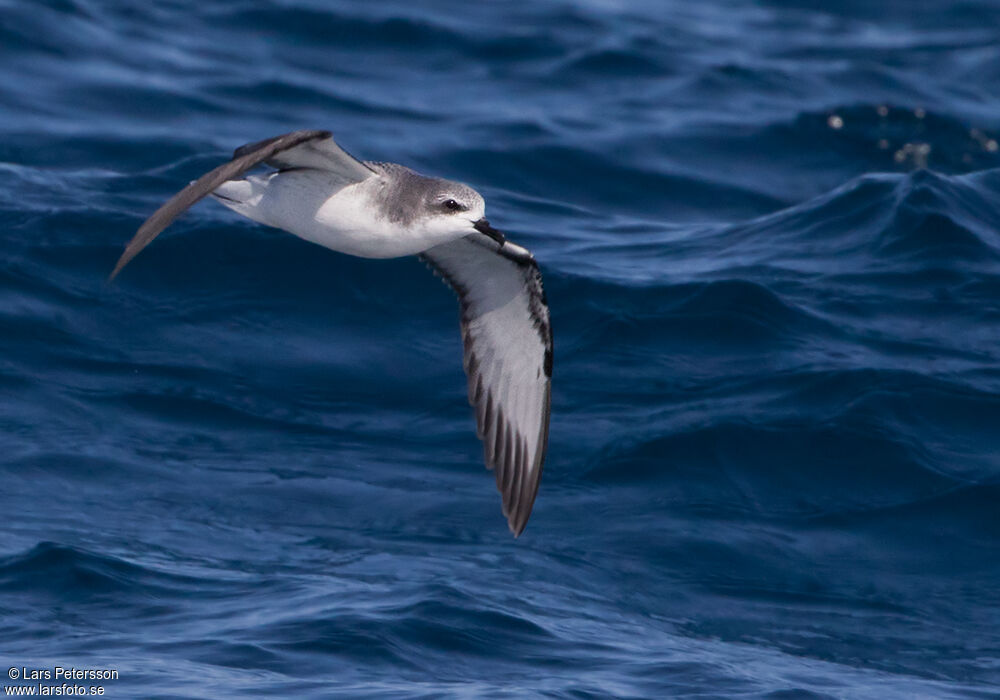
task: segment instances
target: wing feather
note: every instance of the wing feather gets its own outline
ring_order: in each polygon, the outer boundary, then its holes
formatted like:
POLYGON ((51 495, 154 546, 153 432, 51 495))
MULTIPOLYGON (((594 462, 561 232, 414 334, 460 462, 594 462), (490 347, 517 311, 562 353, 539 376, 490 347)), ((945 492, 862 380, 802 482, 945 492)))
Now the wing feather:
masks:
POLYGON ((527 524, 536 496, 546 453, 550 415, 552 336, 548 310, 538 266, 529 252, 509 242, 502 247, 487 238, 475 235, 426 250, 420 257, 448 282, 459 297, 465 368, 469 384, 469 400, 476 412, 478 437, 483 441, 486 466, 495 471, 496 482, 503 499, 503 512, 513 533, 518 536, 527 524))

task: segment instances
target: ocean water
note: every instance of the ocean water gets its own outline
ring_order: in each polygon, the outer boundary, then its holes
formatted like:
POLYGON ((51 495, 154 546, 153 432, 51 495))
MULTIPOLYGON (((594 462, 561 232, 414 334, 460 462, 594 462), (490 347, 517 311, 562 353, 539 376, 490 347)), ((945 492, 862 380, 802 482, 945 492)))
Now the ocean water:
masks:
MULTIPOLYGON (((193 0, 0 0, 0 658, 4 670, 110 669, 117 679, 71 682, 114 698, 540 697, 561 698, 988 698, 1000 693, 1000 6, 996 2, 620 1, 451 3, 193 0), (549 457, 533 517, 519 540, 508 533, 465 398, 455 298, 415 260, 351 260, 240 218, 209 201, 195 206, 110 285, 104 281, 126 241, 161 201, 244 144, 297 128, 329 128, 351 153, 470 183, 486 195, 491 222, 534 252, 544 274, 556 340, 549 457)), ((39 685, 7 677, 6 689, 39 685)))

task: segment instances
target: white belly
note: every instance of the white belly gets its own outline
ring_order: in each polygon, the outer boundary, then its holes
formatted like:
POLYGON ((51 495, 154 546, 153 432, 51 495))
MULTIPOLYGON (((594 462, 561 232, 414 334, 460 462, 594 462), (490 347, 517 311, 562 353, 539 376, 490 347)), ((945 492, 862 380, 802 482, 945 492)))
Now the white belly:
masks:
POLYGON ((472 231, 429 232, 418 226, 405 228, 378 214, 370 193, 377 183, 375 178, 344 187, 334 178, 319 170, 300 170, 261 176, 252 176, 243 181, 228 182, 216 190, 223 204, 255 221, 280 228, 300 237, 336 251, 360 257, 375 258, 390 258, 417 254, 435 245, 462 237, 472 231))

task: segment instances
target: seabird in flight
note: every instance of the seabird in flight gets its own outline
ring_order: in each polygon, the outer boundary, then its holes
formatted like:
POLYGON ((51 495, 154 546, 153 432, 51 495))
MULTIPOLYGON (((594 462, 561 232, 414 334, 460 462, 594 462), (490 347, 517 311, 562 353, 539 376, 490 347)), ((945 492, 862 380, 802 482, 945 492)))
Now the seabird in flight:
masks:
POLYGON ((483 197, 465 184, 424 176, 396 163, 360 162, 338 146, 329 132, 302 130, 237 148, 232 159, 191 183, 160 207, 138 230, 111 273, 112 279, 173 220, 206 195, 254 221, 281 229, 339 252, 361 257, 384 258, 417 255, 450 285, 458 295, 469 401, 475 409, 478 437, 483 441, 486 466, 494 470, 505 516, 515 537, 524 530, 533 507, 546 454, 550 413, 552 342, 549 312, 537 263, 530 252, 507 239, 485 219, 483 197), (275 170, 262 175, 242 176, 262 163, 275 170))

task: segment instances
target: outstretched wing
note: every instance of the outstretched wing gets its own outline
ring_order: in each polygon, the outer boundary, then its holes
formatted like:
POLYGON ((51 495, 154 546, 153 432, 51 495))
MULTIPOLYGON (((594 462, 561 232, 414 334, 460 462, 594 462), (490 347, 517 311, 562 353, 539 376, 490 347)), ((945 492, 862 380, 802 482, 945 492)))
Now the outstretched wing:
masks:
POLYGON ((456 291, 460 302, 465 371, 468 377, 469 401, 476 408, 477 434, 484 444, 486 467, 495 470, 497 486, 502 495, 503 512, 513 533, 518 536, 526 525, 536 496, 547 448, 552 366, 552 336, 548 308, 537 263, 528 251, 508 241, 504 246, 477 234, 431 248, 420 256, 456 291))
POLYGON ((322 138, 308 139, 296 145, 288 146, 275 151, 263 161, 266 165, 278 169, 309 168, 323 170, 340 176, 348 184, 359 182, 376 173, 365 164, 348 153, 335 142, 328 132, 293 132, 293 133, 242 146, 234 150, 234 160, 244 156, 264 152, 275 142, 298 133, 311 133, 324 134, 322 138))
POLYGON ((373 175, 373 171, 338 147, 329 131, 303 130, 286 134, 237 149, 232 160, 214 169, 191 183, 171 198, 143 223, 125 249, 110 276, 113 280, 122 268, 183 212, 227 181, 238 177, 262 163, 273 164, 281 169, 295 167, 320 169, 339 174, 347 184, 361 181, 373 175))

